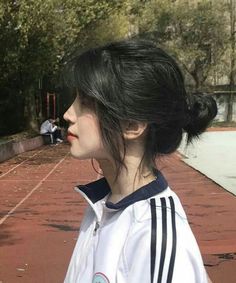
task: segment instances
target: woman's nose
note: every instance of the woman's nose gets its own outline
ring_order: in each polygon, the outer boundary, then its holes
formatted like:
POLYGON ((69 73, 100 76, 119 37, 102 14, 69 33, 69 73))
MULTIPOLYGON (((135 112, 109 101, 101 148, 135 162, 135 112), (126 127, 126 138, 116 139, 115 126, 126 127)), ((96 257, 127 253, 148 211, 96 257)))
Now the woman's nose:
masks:
POLYGON ((64 120, 66 120, 68 122, 72 122, 71 108, 72 107, 68 108, 66 112, 65 112, 63 116, 64 120))
POLYGON ((68 110, 64 113, 63 118, 64 120, 68 121, 69 120, 68 115, 68 110))
POLYGON ((77 119, 77 118, 76 114, 74 110, 74 106, 72 105, 71 105, 64 114, 63 116, 64 120, 65 120, 70 123, 75 123, 77 119))

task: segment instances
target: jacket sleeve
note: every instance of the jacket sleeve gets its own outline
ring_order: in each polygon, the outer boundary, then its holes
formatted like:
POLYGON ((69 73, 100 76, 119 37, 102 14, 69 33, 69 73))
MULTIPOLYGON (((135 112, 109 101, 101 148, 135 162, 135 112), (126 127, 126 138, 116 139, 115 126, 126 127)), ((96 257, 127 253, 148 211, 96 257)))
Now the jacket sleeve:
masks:
POLYGON ((57 127, 55 124, 54 126, 51 122, 50 127, 50 132, 52 133, 56 131, 57 127))
POLYGON ((156 208, 154 213, 151 214, 151 218, 143 221, 138 221, 135 223, 127 241, 124 253, 124 271, 126 274, 127 282, 132 283, 138 282, 147 283, 157 282, 158 283, 186 283, 207 283, 207 277, 198 246, 187 220, 183 218, 170 207, 168 207, 167 201, 163 207, 156 208))

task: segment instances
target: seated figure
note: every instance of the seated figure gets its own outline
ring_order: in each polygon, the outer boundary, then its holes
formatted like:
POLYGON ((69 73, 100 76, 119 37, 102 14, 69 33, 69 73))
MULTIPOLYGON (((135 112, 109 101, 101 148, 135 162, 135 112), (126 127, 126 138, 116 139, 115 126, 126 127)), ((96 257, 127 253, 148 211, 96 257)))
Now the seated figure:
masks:
POLYGON ((56 119, 52 119, 51 117, 49 118, 41 124, 40 130, 40 134, 45 136, 49 135, 50 136, 51 144, 54 144, 63 142, 61 134, 61 128, 55 124, 58 123, 59 123, 59 118, 56 119))

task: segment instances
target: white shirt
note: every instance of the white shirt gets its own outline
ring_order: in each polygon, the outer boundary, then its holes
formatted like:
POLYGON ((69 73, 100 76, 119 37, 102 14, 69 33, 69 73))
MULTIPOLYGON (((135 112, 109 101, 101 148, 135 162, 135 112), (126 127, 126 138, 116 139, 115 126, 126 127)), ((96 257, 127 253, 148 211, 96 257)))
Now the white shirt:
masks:
POLYGON ((40 128, 40 134, 53 133, 57 128, 57 126, 52 124, 49 120, 47 120, 43 122, 40 128))
POLYGON ((64 283, 154 283, 207 283, 207 277, 198 246, 187 220, 185 213, 178 197, 168 186, 162 174, 158 171, 157 179, 139 189, 116 204, 106 202, 110 189, 105 177, 86 185, 82 185, 76 188, 85 198, 90 203, 80 228, 80 234, 73 253, 64 283))

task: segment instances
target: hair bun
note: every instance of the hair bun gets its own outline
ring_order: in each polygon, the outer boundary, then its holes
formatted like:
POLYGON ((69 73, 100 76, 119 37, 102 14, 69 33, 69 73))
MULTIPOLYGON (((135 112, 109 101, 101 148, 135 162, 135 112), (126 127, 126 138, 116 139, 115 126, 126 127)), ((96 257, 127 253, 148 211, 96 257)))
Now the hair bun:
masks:
POLYGON ((189 115, 189 119, 188 123, 184 128, 188 135, 187 139, 189 143, 194 137, 198 137, 202 132, 204 132, 214 118, 217 114, 217 106, 216 102, 212 96, 210 95, 205 94, 201 94, 197 93, 199 94, 193 94, 189 96, 188 111, 189 115))

